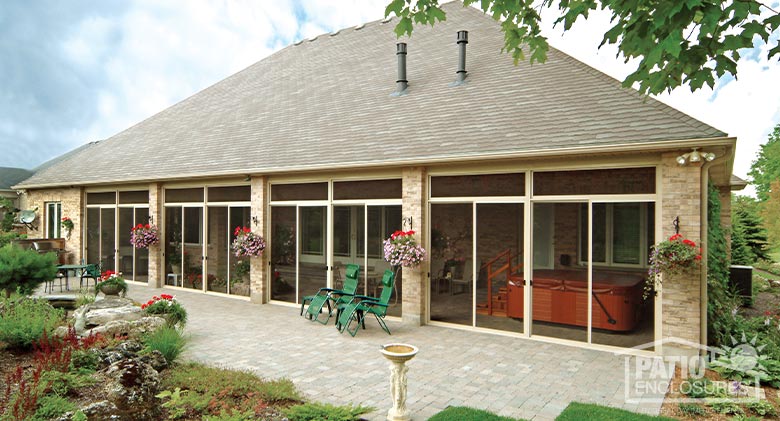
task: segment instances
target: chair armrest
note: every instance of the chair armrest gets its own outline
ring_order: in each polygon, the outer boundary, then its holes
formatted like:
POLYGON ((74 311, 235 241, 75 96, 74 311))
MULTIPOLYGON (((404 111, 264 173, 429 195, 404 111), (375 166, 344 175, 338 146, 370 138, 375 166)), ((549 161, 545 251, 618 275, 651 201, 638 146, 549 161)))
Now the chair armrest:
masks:
POLYGON ((364 300, 366 301, 361 301, 361 304, 368 306, 379 306, 387 308, 388 306, 389 305, 378 301, 372 300, 364 300))

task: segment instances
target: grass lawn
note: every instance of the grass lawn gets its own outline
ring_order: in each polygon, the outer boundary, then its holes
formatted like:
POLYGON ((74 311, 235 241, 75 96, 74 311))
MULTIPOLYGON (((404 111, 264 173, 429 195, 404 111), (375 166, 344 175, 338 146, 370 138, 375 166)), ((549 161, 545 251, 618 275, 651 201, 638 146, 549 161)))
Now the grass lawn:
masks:
MULTIPOLYGON (((611 421, 675 421, 670 418, 633 413, 628 411, 592 404, 585 404, 576 402, 572 402, 556 419, 558 421, 577 421, 588 420, 611 421)), ((449 407, 428 419, 432 421, 521 421, 523 420, 499 416, 490 412, 467 407, 449 407)))

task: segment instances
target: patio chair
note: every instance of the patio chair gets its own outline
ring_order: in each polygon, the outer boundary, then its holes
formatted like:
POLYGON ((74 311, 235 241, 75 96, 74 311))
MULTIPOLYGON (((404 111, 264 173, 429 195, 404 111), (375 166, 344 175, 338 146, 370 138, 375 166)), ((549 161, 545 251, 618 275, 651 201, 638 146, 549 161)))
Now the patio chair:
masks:
POLYGON ((89 284, 89 279, 93 279, 93 285, 97 283, 97 281, 101 276, 101 270, 99 264, 87 264, 84 268, 80 276, 80 289, 83 288, 85 283, 88 288, 89 284))
POLYGON ((332 314, 333 310, 344 304, 348 303, 355 294, 358 286, 358 282, 360 266, 352 264, 346 265, 344 282, 342 289, 320 288, 316 295, 309 296, 305 296, 302 301, 301 310, 301 315, 304 315, 304 307, 307 302, 310 303, 306 309, 306 317, 313 321, 315 320, 323 324, 327 323, 332 314), (319 318, 325 305, 328 307, 327 316, 323 322, 319 318))
POLYGON ((384 273, 382 280, 382 291, 379 298, 360 295, 355 295, 349 303, 343 304, 339 308, 339 314, 337 320, 337 327, 342 334, 346 330, 354 337, 361 326, 365 329, 365 318, 367 314, 372 314, 386 333, 391 334, 390 330, 384 321, 393 291, 394 283, 394 272, 388 269, 384 273), (354 330, 350 330, 349 326, 355 321, 355 326, 354 330))

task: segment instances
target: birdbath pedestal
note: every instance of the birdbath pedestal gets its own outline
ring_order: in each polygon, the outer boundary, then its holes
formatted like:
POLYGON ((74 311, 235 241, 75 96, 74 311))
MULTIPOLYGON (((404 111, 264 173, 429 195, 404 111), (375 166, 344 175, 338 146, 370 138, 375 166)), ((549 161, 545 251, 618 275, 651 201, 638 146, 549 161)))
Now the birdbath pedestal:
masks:
POLYGON ((404 363, 413 358, 419 351, 417 347, 407 344, 393 343, 384 345, 381 351, 384 357, 388 359, 391 363, 390 367, 391 375, 391 394, 393 402, 393 406, 388 412, 387 420, 392 421, 409 421, 411 417, 406 407, 407 383, 407 378, 406 373, 408 369, 404 363))

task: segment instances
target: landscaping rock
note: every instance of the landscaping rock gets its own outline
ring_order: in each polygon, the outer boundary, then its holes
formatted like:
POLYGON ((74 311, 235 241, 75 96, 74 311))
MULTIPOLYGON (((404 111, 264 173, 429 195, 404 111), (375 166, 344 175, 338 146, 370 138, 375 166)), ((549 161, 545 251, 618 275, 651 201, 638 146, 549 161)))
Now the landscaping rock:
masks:
POLYGON ((121 336, 125 336, 130 339, 139 339, 145 334, 153 331, 163 326, 166 322, 164 318, 155 316, 148 316, 132 321, 120 320, 108 322, 107 324, 84 331, 81 335, 84 336, 91 334, 101 334, 108 337, 121 336))
POLYGON ((153 350, 150 352, 140 357, 140 360, 150 365, 159 372, 168 367, 167 361, 161 352, 157 350, 153 350))
POLYGON ((112 300, 104 300, 88 305, 89 309, 84 315, 85 327, 89 328, 106 324, 113 321, 132 321, 137 320, 143 317, 140 307, 133 305, 131 300, 129 304, 124 302, 124 300, 112 300), (102 303, 108 301, 116 301, 117 307, 98 307, 93 305, 98 303, 102 303))
POLYGON ((111 414, 113 419, 126 420, 154 420, 159 419, 159 405, 155 396, 159 390, 159 374, 152 366, 137 358, 121 360, 111 365, 105 372, 108 382, 104 389, 108 402, 116 408, 116 412, 111 414))

